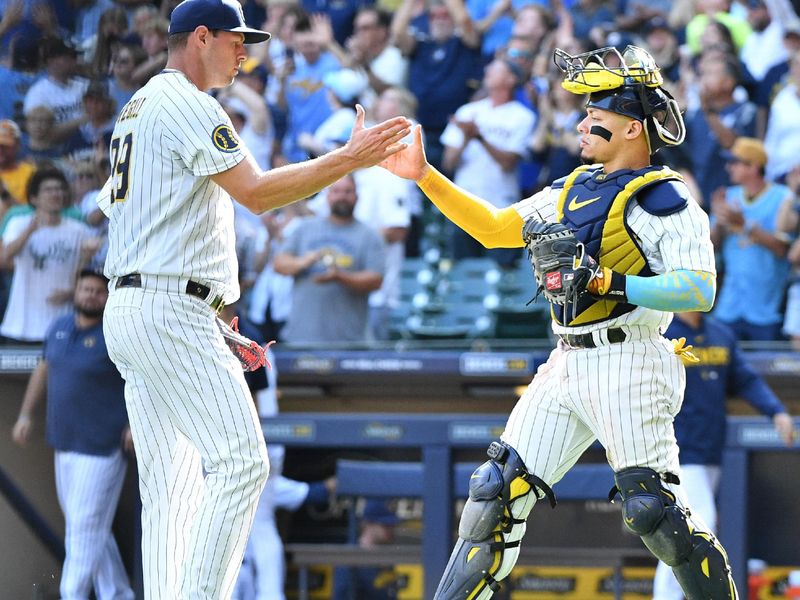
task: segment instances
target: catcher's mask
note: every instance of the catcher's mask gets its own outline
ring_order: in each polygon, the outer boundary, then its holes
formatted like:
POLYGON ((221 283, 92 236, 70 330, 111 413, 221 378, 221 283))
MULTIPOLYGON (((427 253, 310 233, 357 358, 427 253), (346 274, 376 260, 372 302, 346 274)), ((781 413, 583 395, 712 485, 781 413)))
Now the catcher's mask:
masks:
POLYGON ((594 107, 626 116, 643 122, 645 134, 651 154, 666 146, 675 146, 681 144, 685 137, 685 127, 678 104, 668 92, 660 87, 663 83, 663 79, 653 58, 646 50, 629 44, 621 55, 615 47, 608 47, 572 56, 559 48, 554 50, 554 63, 566 75, 561 85, 566 90, 576 94, 589 94, 588 107, 594 107))

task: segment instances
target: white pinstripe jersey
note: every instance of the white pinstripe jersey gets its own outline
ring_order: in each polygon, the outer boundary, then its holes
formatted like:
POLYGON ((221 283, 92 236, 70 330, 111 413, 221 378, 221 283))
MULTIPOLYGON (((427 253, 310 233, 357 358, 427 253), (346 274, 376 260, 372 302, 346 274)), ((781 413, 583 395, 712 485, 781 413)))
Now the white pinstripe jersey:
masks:
MULTIPOLYGON (((683 269, 716 273, 714 252, 710 237, 709 217, 694 200, 690 200, 686 208, 669 216, 656 216, 647 212, 635 201, 629 202, 627 208, 627 222, 642 250, 652 271, 657 274, 683 269)), ((566 327, 553 322, 554 333, 582 333, 625 325, 642 325, 663 332, 672 320, 672 313, 637 307, 636 309, 617 318, 583 326, 566 327)), ((560 191, 548 187, 538 193, 515 204, 514 208, 525 222, 531 218, 542 219, 547 222, 556 222, 556 204, 560 191)))
POLYGON ((109 218, 109 248, 104 273, 110 278, 131 273, 185 277, 209 285, 229 303, 239 297, 232 200, 226 192, 208 177, 230 169, 246 157, 246 153, 234 131, 229 118, 215 99, 197 88, 179 71, 167 70, 154 77, 134 95, 121 111, 114 128, 110 151, 111 176, 98 198, 98 205, 109 218))

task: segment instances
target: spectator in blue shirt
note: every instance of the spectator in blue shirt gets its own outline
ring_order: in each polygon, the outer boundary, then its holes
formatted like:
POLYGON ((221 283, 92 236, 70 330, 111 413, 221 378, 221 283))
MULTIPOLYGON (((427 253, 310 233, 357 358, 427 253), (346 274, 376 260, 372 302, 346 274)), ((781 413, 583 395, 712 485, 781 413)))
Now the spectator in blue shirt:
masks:
POLYGON ((394 43, 409 59, 409 89, 419 101, 417 117, 425 132, 426 154, 432 165, 439 166, 442 159, 443 147, 439 139, 451 117, 459 107, 468 102, 480 79, 480 38, 462 0, 435 0, 431 2, 423 16, 417 23, 419 27, 410 27, 415 0, 403 0, 394 17, 391 28, 394 43))
POLYGON ((21 124, 23 116, 22 107, 26 93, 39 76, 39 48, 35 40, 28 39, 20 35, 14 38, 11 43, 10 58, 10 65, 0 64, 0 90, 4 90, 0 97, 0 119, 11 119, 21 124))
POLYGON ((308 153, 299 146, 298 139, 302 133, 312 133, 331 115, 332 110, 327 100, 323 79, 329 73, 341 69, 339 62, 333 54, 323 49, 309 19, 305 15, 298 20, 293 36, 294 52, 292 59, 288 58, 279 76, 283 92, 279 97, 279 106, 288 112, 288 128, 283 140, 282 157, 276 157, 277 164, 298 162, 309 158, 308 153))
MULTIPOLYGON (((715 319, 698 312, 676 314, 665 335, 671 338, 684 337, 700 361, 688 364, 686 370, 686 386, 683 404, 674 422, 675 435, 680 449, 680 487, 688 499, 694 515, 698 516, 709 526, 711 531, 716 532, 717 518, 714 496, 718 486, 726 431, 726 400, 729 395, 741 396, 760 412, 771 419, 780 438, 788 447, 794 443, 795 433, 792 419, 781 402, 761 378, 747 363, 737 345, 736 338, 731 329, 715 319)), ((654 585, 653 600, 681 600, 683 595, 668 566, 658 563, 654 585)))
POLYGON ((13 441, 24 446, 30 438, 34 408, 47 397, 46 440, 55 450, 56 489, 66 524, 65 548, 66 552, 60 587, 61 597, 65 599, 88 598, 93 587, 98 600, 130 600, 134 598, 111 528, 128 465, 122 449, 132 450, 132 439, 128 426, 124 398, 124 381, 108 356, 104 339, 102 318, 108 294, 106 278, 95 271, 81 271, 74 294, 75 313, 55 320, 45 338, 42 359, 32 373, 13 432, 13 441))
POLYGON ((724 267, 724 276, 714 310, 714 316, 732 327, 740 340, 771 341, 779 338, 783 317, 781 308, 789 273, 789 263, 787 259, 789 232, 779 230, 780 215, 789 209, 793 196, 791 190, 783 185, 767 182, 764 177, 767 154, 760 139, 742 137, 736 140, 731 150, 732 158, 728 164, 729 175, 735 185, 715 194, 712 203, 712 223, 711 238, 720 253, 724 267))
POLYGON ((721 166, 724 162, 724 151, 730 149, 736 139, 741 136, 755 137, 757 107, 749 101, 741 102, 734 99, 733 93, 739 81, 739 66, 734 55, 700 60, 700 105, 687 111, 686 120, 687 137, 685 147, 689 155, 692 170, 702 193, 701 204, 707 209, 714 191, 731 183, 728 174, 721 166))

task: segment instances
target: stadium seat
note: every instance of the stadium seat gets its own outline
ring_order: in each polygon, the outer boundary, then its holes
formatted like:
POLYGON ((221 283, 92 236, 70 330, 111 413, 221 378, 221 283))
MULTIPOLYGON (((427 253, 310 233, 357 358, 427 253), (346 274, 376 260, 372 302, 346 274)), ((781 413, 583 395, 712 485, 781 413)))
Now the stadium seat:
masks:
POLYGON ((498 338, 531 339, 546 339, 549 335, 551 321, 548 306, 544 303, 534 303, 527 306, 523 303, 502 302, 490 309, 494 317, 494 336, 498 338))

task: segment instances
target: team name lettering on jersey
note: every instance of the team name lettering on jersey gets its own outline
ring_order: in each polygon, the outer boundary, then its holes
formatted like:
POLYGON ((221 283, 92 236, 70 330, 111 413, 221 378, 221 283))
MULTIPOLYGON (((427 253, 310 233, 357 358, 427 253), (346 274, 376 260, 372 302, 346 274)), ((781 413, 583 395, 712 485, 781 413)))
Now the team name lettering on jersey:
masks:
POLYGON ((139 97, 131 100, 124 106, 117 120, 119 122, 138 117, 140 110, 146 99, 146 97, 139 97))

